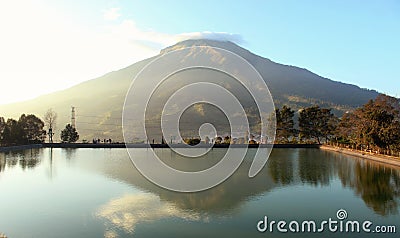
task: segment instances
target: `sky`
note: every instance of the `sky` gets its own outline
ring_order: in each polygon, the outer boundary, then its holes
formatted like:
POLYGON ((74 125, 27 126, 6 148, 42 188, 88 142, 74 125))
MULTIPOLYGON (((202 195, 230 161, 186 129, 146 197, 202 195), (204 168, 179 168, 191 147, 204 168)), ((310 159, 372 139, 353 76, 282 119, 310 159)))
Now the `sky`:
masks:
POLYGON ((0 104, 4 104, 31 99, 38 96, 67 88, 79 83, 128 66, 138 61, 158 54, 161 49, 185 39, 207 38, 232 41, 257 54, 279 63, 301 67, 333 80, 357 85, 394 96, 400 97, 400 1, 394 0, 370 1, 366 0, 304 1, 269 0, 225 1, 185 1, 93 0, 80 1, 76 0, 42 0, 10 1, 0 0, 0 104))

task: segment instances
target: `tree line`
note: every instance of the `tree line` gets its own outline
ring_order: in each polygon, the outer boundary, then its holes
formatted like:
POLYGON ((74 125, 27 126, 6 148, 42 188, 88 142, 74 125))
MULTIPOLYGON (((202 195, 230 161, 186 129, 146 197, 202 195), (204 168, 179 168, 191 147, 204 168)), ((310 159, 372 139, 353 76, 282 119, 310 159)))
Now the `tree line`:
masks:
MULTIPOLYGON (((45 122, 38 117, 32 114, 22 114, 17 120, 10 118, 6 120, 2 117, 0 117, 0 146, 11 146, 44 143, 47 136, 48 135, 52 137, 54 133, 52 131, 55 126, 55 120, 56 116, 53 115, 50 120, 51 124, 49 126, 48 117, 48 113, 46 113, 44 119, 45 117, 45 122), (45 130, 45 126, 51 130, 47 131, 45 130)), ((69 123, 61 132, 61 141, 70 143, 75 142, 79 139, 79 135, 75 128, 74 129, 69 123)))
POLYGON ((336 117, 330 109, 313 106, 299 110, 298 115, 298 123, 296 127, 295 122, 295 111, 285 105, 280 109, 276 109, 276 119, 277 123, 276 138, 276 143, 334 143, 338 145, 350 147, 355 149, 375 151, 379 153, 390 154, 397 154, 400 150, 400 105, 398 99, 385 95, 379 95, 375 100, 371 100, 361 107, 351 112, 347 112, 340 118, 336 117))
MULTIPOLYGON (((297 113, 288 106, 284 106, 280 109, 276 109, 276 122, 277 122, 275 143, 329 143, 361 150, 372 151, 385 154, 399 154, 400 150, 400 105, 398 99, 385 95, 379 95, 375 100, 371 100, 361 107, 346 113, 339 118, 333 114, 331 109, 314 106, 301 109, 297 113)), ((55 112, 49 109, 44 116, 44 121, 32 114, 22 114, 18 120, 0 118, 0 146, 7 146, 37 143, 43 143, 47 137, 52 138, 55 127, 57 115, 55 112), (47 131, 43 128, 47 127, 47 131)), ((61 132, 61 141, 70 143, 75 142, 79 139, 79 135, 74 127, 69 124, 61 132)), ((228 144, 232 143, 234 139, 228 136, 223 138, 219 137, 213 139, 216 144, 228 144)), ((184 142, 192 145, 200 143, 200 139, 196 138, 184 142)), ((243 143, 257 143, 251 138, 244 138, 243 143)), ((233 142, 241 144, 240 140, 233 142)))
POLYGON ((44 122, 39 118, 34 115, 30 114, 28 115, 22 114, 18 120, 12 119, 11 118, 6 120, 2 117, 0 117, 0 146, 10 146, 19 145, 40 143, 44 142, 46 136, 46 132, 44 129, 44 122))

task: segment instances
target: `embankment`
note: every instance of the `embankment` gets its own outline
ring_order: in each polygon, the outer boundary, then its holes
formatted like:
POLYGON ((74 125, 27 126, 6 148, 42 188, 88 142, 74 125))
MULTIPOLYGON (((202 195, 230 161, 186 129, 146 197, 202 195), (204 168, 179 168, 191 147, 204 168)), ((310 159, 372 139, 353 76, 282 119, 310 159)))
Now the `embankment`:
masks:
MULTIPOLYGON (((135 144, 113 143, 110 144, 106 143, 100 143, 96 144, 90 143, 45 143, 41 144, 37 144, 16 146, 4 147, 0 147, 0 152, 4 152, 13 151, 23 150, 35 148, 127 148, 148 148, 149 144, 135 144)), ((214 144, 213 148, 230 148, 228 147, 237 148, 253 148, 264 147, 285 148, 319 148, 321 145, 313 144, 273 144, 275 145, 267 144, 258 145, 256 144, 214 144)), ((169 148, 169 145, 165 144, 151 144, 150 146, 153 148, 169 148)), ((187 147, 183 144, 175 144, 171 146, 176 148, 187 147)), ((208 148, 210 145, 201 144, 196 146, 196 148, 208 148)))
POLYGON ((4 147, 0 147, 0 152, 2 152, 17 151, 30 149, 37 148, 41 148, 44 146, 41 144, 32 144, 30 145, 26 145, 12 146, 4 147))
POLYGON ((321 148, 319 149, 330 151, 332 151, 348 155, 354 156, 373 161, 387 164, 400 167, 400 158, 391 156, 382 155, 365 152, 350 149, 323 145, 319 147, 321 148))

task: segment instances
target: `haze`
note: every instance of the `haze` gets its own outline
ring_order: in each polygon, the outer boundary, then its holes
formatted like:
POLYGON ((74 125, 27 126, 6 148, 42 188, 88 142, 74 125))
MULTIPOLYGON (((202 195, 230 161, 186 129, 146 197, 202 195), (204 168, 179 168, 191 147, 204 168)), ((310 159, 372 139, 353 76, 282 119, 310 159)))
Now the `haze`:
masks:
POLYGON ((0 29, 2 29, 0 45, 0 76, 2 84, 0 98, 0 105, 29 99, 48 93, 63 89, 127 66, 137 61, 157 54, 160 49, 182 40, 204 38, 227 40, 237 43, 260 55, 281 63, 303 67, 330 79, 358 85, 395 96, 400 96, 398 79, 400 70, 397 64, 400 51, 400 34, 397 28, 400 23, 400 3, 396 1, 363 2, 351 1, 320 2, 310 1, 255 1, 250 3, 246 1, 232 3, 221 1, 217 3, 210 1, 185 2, 179 1, 154 1, 148 2, 136 1, 57 1, 35 0, 37 1, 1 1, 0 6, 0 29))

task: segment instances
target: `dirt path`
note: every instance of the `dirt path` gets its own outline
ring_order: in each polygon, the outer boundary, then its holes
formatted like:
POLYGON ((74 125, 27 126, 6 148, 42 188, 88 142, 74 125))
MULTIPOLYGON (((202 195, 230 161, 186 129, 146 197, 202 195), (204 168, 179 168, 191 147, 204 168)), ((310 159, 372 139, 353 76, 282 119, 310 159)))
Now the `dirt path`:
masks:
POLYGON ((381 155, 365 152, 348 149, 324 145, 323 144, 320 148, 320 149, 325 150, 332 151, 345 154, 348 155, 356 156, 362 158, 378 162, 392 165, 400 167, 400 158, 391 156, 381 155))

